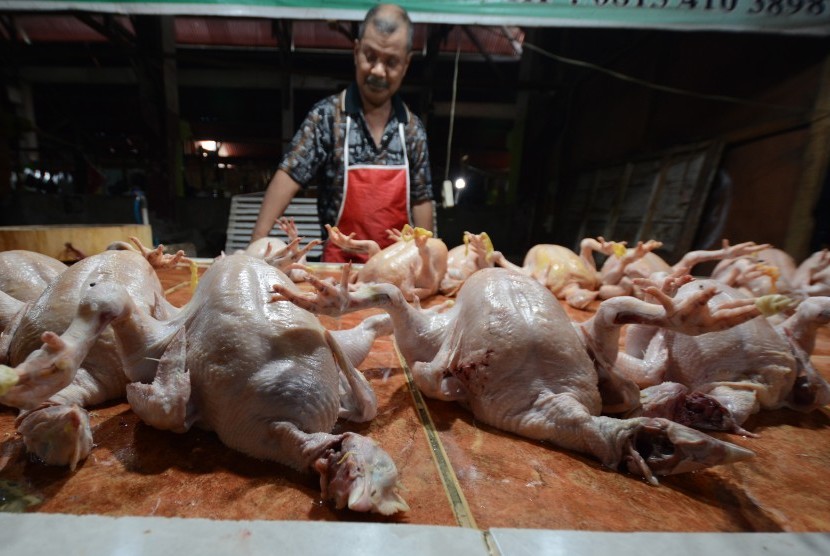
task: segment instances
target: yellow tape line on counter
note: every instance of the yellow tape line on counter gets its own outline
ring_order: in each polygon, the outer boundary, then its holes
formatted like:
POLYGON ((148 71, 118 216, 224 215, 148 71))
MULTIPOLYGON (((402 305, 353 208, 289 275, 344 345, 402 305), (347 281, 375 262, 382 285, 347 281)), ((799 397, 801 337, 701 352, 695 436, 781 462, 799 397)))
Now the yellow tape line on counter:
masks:
POLYGON ((474 529, 478 528, 467 501, 462 491, 456 475, 442 444, 423 397, 414 382, 414 378, 395 342, 395 350, 406 378, 409 391, 413 399, 414 405, 428 442, 434 460, 439 472, 444 489, 450 502, 451 508, 457 521, 460 526, 474 529))

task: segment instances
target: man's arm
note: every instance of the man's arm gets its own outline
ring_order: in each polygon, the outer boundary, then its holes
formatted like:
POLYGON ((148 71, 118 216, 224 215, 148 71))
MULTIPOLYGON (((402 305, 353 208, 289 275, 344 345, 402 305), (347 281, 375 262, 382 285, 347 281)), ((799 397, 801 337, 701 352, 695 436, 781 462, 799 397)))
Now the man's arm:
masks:
POLYGON ((430 200, 425 200, 413 205, 412 209, 413 217, 413 222, 416 227, 421 227, 434 233, 435 229, 433 214, 433 202, 430 200))
POLYGON ((276 221, 282 215, 294 196, 300 190, 301 186, 283 170, 279 169, 274 175, 266 191, 252 235, 251 242, 268 236, 276 221))

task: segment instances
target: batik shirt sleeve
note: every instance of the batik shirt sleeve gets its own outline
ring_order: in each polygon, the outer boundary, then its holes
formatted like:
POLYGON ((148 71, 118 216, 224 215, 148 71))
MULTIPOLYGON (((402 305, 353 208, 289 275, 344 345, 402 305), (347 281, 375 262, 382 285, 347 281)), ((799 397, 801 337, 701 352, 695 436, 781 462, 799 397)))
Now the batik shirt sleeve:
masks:
POLYGON ((332 97, 322 100, 313 106, 293 137, 292 141, 279 166, 304 188, 321 180, 330 180, 333 176, 320 175, 321 171, 325 170, 332 152, 333 136, 332 132, 335 106, 332 97))

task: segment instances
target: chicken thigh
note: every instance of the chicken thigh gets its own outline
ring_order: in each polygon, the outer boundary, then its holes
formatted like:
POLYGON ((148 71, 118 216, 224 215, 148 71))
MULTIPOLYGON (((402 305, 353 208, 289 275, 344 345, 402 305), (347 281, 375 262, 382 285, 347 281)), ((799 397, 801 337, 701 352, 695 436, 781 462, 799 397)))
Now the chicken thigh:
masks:
POLYGON ((360 422, 374 418, 378 404, 370 386, 349 357, 364 357, 376 334, 389 332, 388 318, 372 317, 360 325, 361 331, 327 332, 314 315, 287 304, 269 304, 269 286, 276 282, 289 289, 295 286, 285 274, 259 259, 241 253, 217 259, 203 275, 191 301, 174 317, 163 320, 154 319, 121 282, 99 280, 85 285, 76 316, 67 332, 12 370, 20 379, 14 401, 25 408, 40 401, 37 384, 55 369, 70 374, 102 328, 110 324, 119 345, 120 364, 130 384, 126 385, 126 396, 134 412, 149 425, 182 433, 195 425, 215 432, 225 445, 256 458, 272 460, 305 472, 318 471, 324 497, 333 499, 337 507, 391 514, 408 508, 397 493, 397 471, 390 457, 373 440, 354 433, 329 434, 339 416, 360 422), (338 339, 355 344, 341 348, 338 339))
POLYGON ((285 299, 310 310, 333 315, 369 307, 379 307, 390 313, 399 350, 412 370, 417 387, 429 397, 462 402, 480 420, 498 428, 531 438, 550 441, 558 446, 594 456, 609 468, 626 468, 656 484, 655 475, 668 475, 748 458, 751 452, 665 419, 644 418, 618 419, 600 415, 602 402, 598 386, 598 375, 588 350, 557 300, 540 283, 525 275, 498 268, 480 270, 469 277, 457 296, 457 303, 445 313, 421 310, 408 304, 398 288, 390 284, 367 285, 356 291, 312 278, 318 294, 302 294, 276 283, 277 301, 285 299))

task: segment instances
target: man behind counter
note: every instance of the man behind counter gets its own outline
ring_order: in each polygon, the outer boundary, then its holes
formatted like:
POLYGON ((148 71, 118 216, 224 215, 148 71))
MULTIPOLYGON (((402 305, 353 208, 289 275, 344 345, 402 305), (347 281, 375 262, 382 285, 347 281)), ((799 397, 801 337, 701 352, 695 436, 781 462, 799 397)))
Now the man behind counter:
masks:
MULTIPOLYGON (((296 193, 318 179, 318 212, 321 223, 335 225, 345 234, 355 233, 355 239, 373 239, 383 248, 393 242, 387 236, 386 229, 401 229, 406 222, 430 230, 434 230, 431 177, 425 129, 419 118, 411 113, 397 94, 410 62, 413 26, 406 11, 397 5, 381 4, 368 10, 353 49, 357 80, 344 91, 321 100, 309 111, 267 189, 252 236, 252 241, 267 236, 296 193)), ((327 262, 365 261, 360 255, 345 253, 328 240, 324 246, 323 260, 327 262)))

